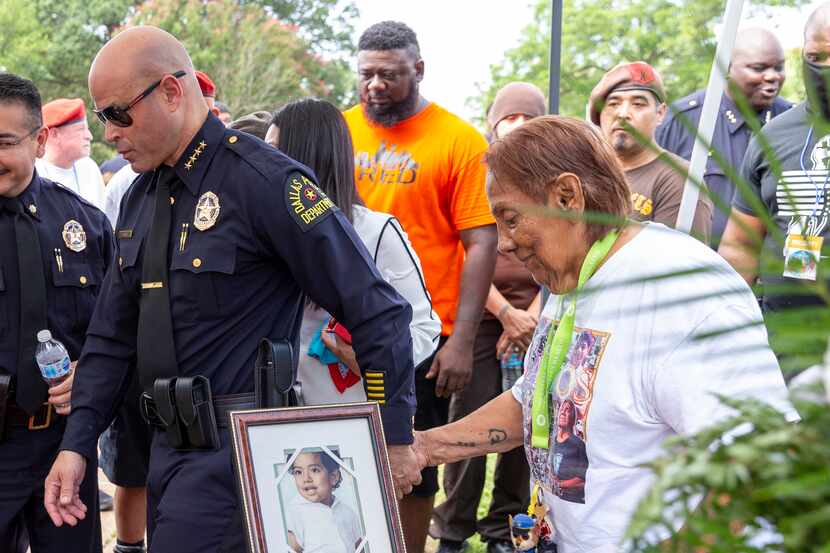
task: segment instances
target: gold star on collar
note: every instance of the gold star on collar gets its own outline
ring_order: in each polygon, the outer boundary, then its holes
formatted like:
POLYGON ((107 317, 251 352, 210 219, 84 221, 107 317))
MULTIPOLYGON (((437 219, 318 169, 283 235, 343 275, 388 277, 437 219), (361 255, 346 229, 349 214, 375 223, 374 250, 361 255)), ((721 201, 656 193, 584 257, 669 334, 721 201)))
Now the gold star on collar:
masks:
POLYGON ((194 166, 199 157, 203 152, 207 146, 207 143, 203 141, 199 141, 201 142, 196 146, 188 160, 188 161, 184 166, 187 171, 191 170, 194 166))

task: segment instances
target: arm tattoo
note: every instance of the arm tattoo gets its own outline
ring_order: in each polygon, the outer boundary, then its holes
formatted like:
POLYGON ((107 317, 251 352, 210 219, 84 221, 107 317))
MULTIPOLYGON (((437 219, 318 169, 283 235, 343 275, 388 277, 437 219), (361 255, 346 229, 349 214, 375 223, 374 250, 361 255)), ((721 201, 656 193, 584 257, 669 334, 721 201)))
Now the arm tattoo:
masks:
POLYGON ((489 435, 489 440, 491 445, 495 445, 504 441, 507 439, 507 434, 505 430, 499 429, 489 429, 488 433, 489 435))

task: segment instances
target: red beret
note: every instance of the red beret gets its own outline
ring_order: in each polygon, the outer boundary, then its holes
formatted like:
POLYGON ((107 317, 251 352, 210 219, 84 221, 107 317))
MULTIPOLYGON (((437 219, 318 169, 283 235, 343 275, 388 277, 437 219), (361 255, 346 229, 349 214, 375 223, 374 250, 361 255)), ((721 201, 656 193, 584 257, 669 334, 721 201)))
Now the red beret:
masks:
POLYGON ((591 93, 589 101, 589 112, 591 121, 596 125, 600 125, 600 115, 606 98, 615 90, 645 90, 651 92, 660 103, 664 103, 666 96, 661 76, 652 66, 641 61, 631 63, 619 64, 604 75, 591 93))
POLYGON ((84 101, 80 98, 68 99, 62 98, 54 100, 43 105, 42 109, 43 123, 47 128, 55 128, 85 120, 86 116, 84 101))
POLYGON ((216 88, 214 83, 211 79, 206 73, 197 70, 195 73, 197 79, 203 96, 206 97, 215 97, 216 88))

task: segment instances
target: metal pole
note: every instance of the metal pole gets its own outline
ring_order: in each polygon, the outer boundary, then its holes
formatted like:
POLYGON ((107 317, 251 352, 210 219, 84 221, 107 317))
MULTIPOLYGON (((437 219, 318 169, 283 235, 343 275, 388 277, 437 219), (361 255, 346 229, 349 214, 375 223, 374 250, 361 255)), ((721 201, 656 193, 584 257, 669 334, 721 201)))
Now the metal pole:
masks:
MULTIPOLYGON (((550 44, 549 67, 549 86, 548 90, 549 106, 549 114, 559 114, 561 71, 561 54, 563 19, 563 0, 552 0, 551 5, 551 23, 550 44)), ((542 286, 542 305, 546 304, 551 292, 546 286, 542 286)))
POLYGON ((683 195, 676 222, 676 228, 687 233, 691 231, 700 191, 695 181, 702 182, 708 156, 708 146, 712 140, 717 115, 726 83, 726 76, 723 71, 729 64, 741 16, 744 0, 727 0, 722 29, 711 70, 700 119, 697 138, 695 142, 690 162, 689 175, 686 181, 683 195))
POLYGON ((549 58, 549 114, 559 114, 559 109, 561 70, 562 24, 563 20, 563 0, 552 0, 551 5, 552 10, 551 23, 550 60, 549 58))

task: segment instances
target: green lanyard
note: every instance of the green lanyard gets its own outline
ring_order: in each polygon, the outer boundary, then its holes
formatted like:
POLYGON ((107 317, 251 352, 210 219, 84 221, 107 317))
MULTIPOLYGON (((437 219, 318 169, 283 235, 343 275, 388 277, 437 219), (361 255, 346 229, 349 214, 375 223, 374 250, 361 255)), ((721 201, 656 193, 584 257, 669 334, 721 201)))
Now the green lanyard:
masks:
POLYGON ((599 264, 607 255, 613 246, 618 236, 617 231, 611 231, 603 238, 595 242, 589 250, 580 270, 577 287, 573 293, 571 303, 563 315, 559 324, 556 328, 551 324, 536 381, 531 411, 532 415, 531 422, 532 426, 531 447, 544 449, 548 449, 550 429, 549 399, 551 386, 561 369, 572 340, 577 296, 597 268, 599 264))

